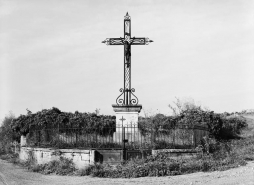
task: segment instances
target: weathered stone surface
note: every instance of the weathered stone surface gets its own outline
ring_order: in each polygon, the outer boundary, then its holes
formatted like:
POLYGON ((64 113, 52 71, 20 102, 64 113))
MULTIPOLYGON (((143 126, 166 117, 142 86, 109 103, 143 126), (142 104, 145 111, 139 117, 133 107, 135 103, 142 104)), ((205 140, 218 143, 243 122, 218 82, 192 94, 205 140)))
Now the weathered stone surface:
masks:
POLYGON ((120 142, 122 139, 122 134, 123 130, 122 127, 126 127, 125 132, 128 135, 127 133, 135 135, 138 135, 135 133, 139 133, 138 126, 138 120, 139 112, 141 111, 142 107, 142 105, 121 106, 117 105, 112 105, 113 108, 116 114, 116 132, 115 132, 113 137, 115 142, 120 142))
POLYGON ((196 157, 200 152, 200 151, 193 149, 158 149, 156 150, 152 150, 152 155, 155 155, 159 153, 165 153, 167 154, 169 158, 174 159, 185 158, 189 158, 196 157))
POLYGON ((117 112, 135 112, 140 113, 141 109, 142 109, 142 105, 134 105, 124 106, 113 104, 112 106, 114 111, 117 112))
POLYGON ((22 147, 21 147, 19 156, 20 160, 24 161, 28 160, 32 160, 37 164, 44 164, 54 160, 58 160, 61 156, 70 159, 72 159, 74 164, 76 168, 81 169, 86 167, 89 165, 94 164, 95 160, 95 155, 94 150, 88 150, 68 149, 62 149, 42 148, 22 147))
POLYGON ((123 161, 123 151, 121 150, 97 150, 98 154, 102 157, 101 158, 100 162, 109 164, 118 164, 123 161))

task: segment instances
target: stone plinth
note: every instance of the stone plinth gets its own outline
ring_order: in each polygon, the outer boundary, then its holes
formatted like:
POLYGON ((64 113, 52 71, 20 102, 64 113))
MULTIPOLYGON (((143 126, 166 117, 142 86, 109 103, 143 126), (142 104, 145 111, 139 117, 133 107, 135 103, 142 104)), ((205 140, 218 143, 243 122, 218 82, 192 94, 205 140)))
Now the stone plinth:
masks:
POLYGON ((112 105, 113 108, 116 114, 116 131, 114 134, 114 141, 117 142, 121 142, 123 137, 122 135, 123 129, 124 126, 125 128, 125 137, 126 139, 133 136, 134 137, 136 136, 137 138, 140 134, 138 128, 138 117, 140 112, 142 108, 142 105, 121 106, 118 105, 112 105))
POLYGON ((123 106, 116 105, 112 105, 113 108, 116 114, 116 127, 138 127, 138 116, 142 108, 142 105, 123 106), (123 118, 125 120, 121 121, 123 120, 119 120, 123 118))

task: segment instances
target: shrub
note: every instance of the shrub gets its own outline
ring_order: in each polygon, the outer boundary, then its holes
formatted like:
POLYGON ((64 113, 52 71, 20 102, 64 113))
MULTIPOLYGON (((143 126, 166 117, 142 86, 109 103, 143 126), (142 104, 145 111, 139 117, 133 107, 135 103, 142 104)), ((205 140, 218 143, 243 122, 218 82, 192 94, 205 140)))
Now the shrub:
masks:
MULTIPOLYGON (((114 167, 107 165, 101 164, 97 164, 90 166, 84 170, 80 171, 80 175, 90 175, 98 177, 125 178, 132 178, 150 176, 160 176, 177 175, 190 173, 202 171, 206 171, 225 170, 229 168, 237 167, 246 164, 245 159, 249 159, 248 156, 250 155, 243 154, 238 152, 239 149, 243 149, 246 142, 245 140, 236 140, 229 142, 223 142, 223 143, 213 140, 212 145, 214 145, 212 149, 212 153, 205 153, 202 155, 195 158, 189 159, 184 159, 174 160, 169 158, 167 153, 158 153, 155 155, 151 155, 144 159, 135 159, 114 167)), ((251 141, 247 141, 248 145, 248 154, 252 154, 254 150, 253 144, 254 140, 252 137, 251 141)))
MULTIPOLYGON (((115 131, 115 116, 103 115, 97 115, 94 113, 81 113, 76 111, 75 113, 69 113, 60 111, 58 108, 53 107, 52 109, 45 109, 36 113, 32 113, 32 112, 28 110, 27 115, 22 115, 16 118, 11 121, 11 127, 14 131, 20 135, 24 135, 28 136, 28 145, 32 145, 37 146, 42 144, 49 147, 59 147, 62 145, 65 147, 83 147, 77 145, 73 146, 73 143, 70 143, 69 138, 74 139, 80 139, 82 135, 96 136, 105 137, 113 135, 115 131), (59 138, 63 139, 67 138, 68 142, 66 143, 60 141, 59 138)), ((93 147, 94 143, 91 143, 91 147, 93 147)), ((80 141, 79 145, 82 145, 80 141)), ((96 144, 100 146, 100 143, 96 144)))
POLYGON ((12 130, 11 126, 11 122, 15 117, 11 112, 9 115, 5 117, 0 128, 0 152, 5 153, 12 153, 12 142, 21 140, 20 139, 20 135, 12 130))
POLYGON ((223 139, 230 139, 237 138, 240 133, 241 132, 243 128, 247 127, 247 124, 245 118, 241 117, 233 117, 225 118, 227 117, 222 117, 222 123, 223 121, 222 127, 220 131, 220 137, 223 139))
POLYGON ((54 173, 60 175, 64 175, 73 174, 76 169, 75 168, 73 161, 69 159, 62 157, 61 156, 59 160, 55 160, 45 164, 35 165, 29 166, 29 169, 34 172, 37 172, 45 174, 49 174, 54 173))
POLYGON ((173 112, 174 113, 175 120, 177 120, 177 124, 185 124, 190 125, 195 124, 200 125, 205 124, 207 125, 209 130, 210 136, 215 138, 218 140, 226 140, 236 138, 238 138, 240 133, 243 128, 247 127, 246 119, 245 119, 241 117, 234 117, 232 118, 228 117, 228 113, 217 114, 212 111, 210 111, 207 109, 202 108, 202 107, 195 104, 194 100, 189 100, 185 101, 181 100, 178 98, 176 98, 176 102, 174 102, 175 106, 169 104, 169 106, 173 112))
POLYGON ((115 131, 111 128, 115 127, 115 116, 103 115, 97 115, 94 113, 81 113, 77 111, 74 113, 61 112, 58 108, 53 107, 52 109, 44 109, 36 113, 32 113, 32 112, 28 110, 27 115, 21 115, 17 118, 13 119, 12 123, 12 127, 17 133, 25 135, 31 130, 37 130, 57 128, 74 128, 81 129, 85 128, 88 133, 94 131, 102 135, 113 133, 115 131))
POLYGON ((246 119, 242 117, 228 117, 227 114, 218 114, 208 110, 204 110, 202 107, 197 105, 193 102, 184 102, 178 99, 175 103, 176 106, 168 105, 173 110, 174 116, 166 116, 161 114, 157 114, 157 115, 144 118, 140 117, 139 120, 139 128, 143 135, 147 133, 158 134, 168 134, 169 131, 182 126, 189 126, 190 128, 195 125, 200 126, 207 126, 210 136, 215 138, 218 140, 227 140, 231 139, 238 138, 243 128, 247 127, 246 119))
POLYGON ((239 156, 239 158, 240 158, 247 161, 253 161, 254 159, 254 136, 249 136, 251 137, 244 138, 237 140, 233 140, 230 142, 231 148, 231 153, 235 155, 235 156, 239 156))

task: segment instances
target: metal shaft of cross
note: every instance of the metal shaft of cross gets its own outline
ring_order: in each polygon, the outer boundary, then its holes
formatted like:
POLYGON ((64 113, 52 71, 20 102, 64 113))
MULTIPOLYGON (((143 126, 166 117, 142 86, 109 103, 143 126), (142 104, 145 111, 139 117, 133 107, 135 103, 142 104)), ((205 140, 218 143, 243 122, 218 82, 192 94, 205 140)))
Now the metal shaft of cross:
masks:
POLYGON ((109 38, 105 39, 102 43, 104 43, 108 45, 124 45, 124 87, 120 89, 121 94, 117 97, 116 102, 119 105, 123 105, 127 106, 132 105, 137 105, 138 103, 138 98, 134 95, 135 89, 131 87, 131 45, 146 45, 152 42, 154 42, 148 38, 142 37, 131 37, 131 20, 129 15, 128 12, 124 18, 124 37, 116 38, 109 38))

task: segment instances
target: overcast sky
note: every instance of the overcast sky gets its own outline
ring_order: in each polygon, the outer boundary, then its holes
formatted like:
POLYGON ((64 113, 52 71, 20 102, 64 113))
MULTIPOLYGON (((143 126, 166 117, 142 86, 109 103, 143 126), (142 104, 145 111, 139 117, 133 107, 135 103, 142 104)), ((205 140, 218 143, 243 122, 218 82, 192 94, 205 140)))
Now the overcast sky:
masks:
POLYGON ((192 98, 199 104, 217 112, 230 112, 254 108, 254 0, 180 0, 158 0, 154 1, 142 0, 106 0, 75 0, 71 1, 57 0, 44 1, 40 0, 0 0, 0 120, 11 111, 17 116, 26 113, 27 108, 33 112, 56 107, 63 111, 72 112, 77 110, 81 112, 93 112, 96 108, 100 109, 100 113, 115 115, 111 105, 120 94, 119 89, 123 87, 123 46, 107 46, 101 43, 105 38, 116 37, 123 37, 123 20, 127 10, 131 16, 132 36, 141 37, 148 37, 155 42, 149 45, 132 47, 132 87, 136 89, 136 95, 143 106, 143 110, 157 113, 170 114, 168 104, 173 102, 176 98, 192 98))

